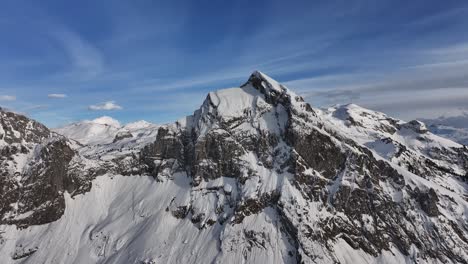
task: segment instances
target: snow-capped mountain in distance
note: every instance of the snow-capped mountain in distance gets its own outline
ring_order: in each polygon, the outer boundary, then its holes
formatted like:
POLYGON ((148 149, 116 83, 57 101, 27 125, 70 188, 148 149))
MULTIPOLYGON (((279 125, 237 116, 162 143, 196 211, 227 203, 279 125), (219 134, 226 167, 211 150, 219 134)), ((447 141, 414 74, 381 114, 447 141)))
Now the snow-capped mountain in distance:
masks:
POLYGON ((107 116, 103 116, 98 118, 97 118, 91 121, 88 121, 88 122, 97 124, 106 125, 108 126, 120 128, 121 126, 120 122, 119 121, 112 118, 112 117, 107 116))
POLYGON ((468 263, 468 149, 464 146, 433 134, 418 120, 406 122, 354 105, 338 106, 323 110, 313 108, 295 93, 261 72, 254 72, 243 86, 210 92, 200 108, 190 115, 172 124, 158 126, 140 122, 117 128, 117 132, 99 143, 77 144, 22 116, 1 112, 0 151, 5 154, 0 165, 2 191, 0 213, 0 258, 3 263, 468 263), (44 195, 43 188, 52 195, 44 195))
POLYGON ((438 118, 432 119, 420 119, 428 125, 429 130, 433 133, 453 140, 461 144, 468 145, 468 113, 464 112, 458 115, 448 116, 442 116, 438 118))
POLYGON ((107 116, 103 116, 92 120, 85 120, 70 124, 53 130, 57 133, 65 136, 71 139, 75 140, 84 145, 89 145, 108 144, 116 140, 128 137, 138 136, 139 133, 143 133, 145 129, 154 129, 158 127, 156 125, 143 120, 127 124, 123 127, 119 121, 107 116))
POLYGON ((450 126, 437 124, 430 124, 429 129, 432 133, 437 134, 446 138, 448 138, 461 144, 468 145, 468 128, 458 128, 450 126))
POLYGON ((77 141, 82 144, 86 145, 91 144, 110 143, 121 128, 120 122, 110 117, 105 116, 92 120, 86 120, 70 124, 66 126, 60 128, 54 129, 54 131, 69 138, 77 141))

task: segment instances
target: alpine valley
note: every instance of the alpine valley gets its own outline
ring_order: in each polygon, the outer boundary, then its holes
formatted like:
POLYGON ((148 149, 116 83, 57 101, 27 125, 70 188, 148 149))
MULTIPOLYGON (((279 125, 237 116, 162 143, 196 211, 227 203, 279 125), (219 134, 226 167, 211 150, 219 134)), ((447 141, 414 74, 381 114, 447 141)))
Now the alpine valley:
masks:
POLYGON ((76 123, 54 130, 24 116, 4 110, 0 110, 0 255, 1 263, 253 263, 468 263, 468 147, 431 133, 424 123, 416 120, 406 122, 352 104, 321 109, 311 107, 302 97, 260 72, 254 72, 243 86, 209 93, 200 108, 192 114, 172 124, 157 125, 142 121, 124 125, 108 117, 76 123))

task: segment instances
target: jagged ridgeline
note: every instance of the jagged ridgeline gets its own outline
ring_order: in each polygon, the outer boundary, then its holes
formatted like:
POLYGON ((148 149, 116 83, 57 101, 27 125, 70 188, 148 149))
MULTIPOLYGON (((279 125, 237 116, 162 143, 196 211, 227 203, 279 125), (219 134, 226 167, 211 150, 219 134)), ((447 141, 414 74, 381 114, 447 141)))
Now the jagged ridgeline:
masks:
POLYGON ((190 116, 168 125, 156 125, 141 121, 123 126, 108 117, 75 124, 53 131, 23 116, 1 110, 0 145, 1 158, 0 257, 3 263, 387 263, 468 263, 468 189, 467 185, 468 149, 464 146, 430 133, 421 121, 405 122, 352 104, 324 109, 313 108, 298 95, 261 72, 254 72, 243 86, 209 93, 201 107, 190 116))

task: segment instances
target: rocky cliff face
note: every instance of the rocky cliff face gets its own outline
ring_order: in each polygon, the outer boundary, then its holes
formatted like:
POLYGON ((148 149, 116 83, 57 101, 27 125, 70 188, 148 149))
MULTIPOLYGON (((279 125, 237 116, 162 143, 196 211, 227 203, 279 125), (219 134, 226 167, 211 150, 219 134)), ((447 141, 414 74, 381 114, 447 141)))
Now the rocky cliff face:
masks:
POLYGON ((79 166, 80 161, 72 145, 66 138, 56 135, 44 126, 21 115, 9 112, 0 111, 0 146, 1 158, 0 171, 1 175, 0 182, 1 193, 0 206, 0 224, 13 224, 19 227, 49 223, 58 219, 62 216, 65 208, 63 193, 66 191, 72 194, 78 194, 90 189, 91 183, 88 171, 80 171, 79 166))
MULTIPOLYGON (((468 153, 466 147, 433 135, 418 121, 405 122, 353 105, 335 107, 326 110, 314 109, 299 96, 262 73, 256 71, 242 87, 209 93, 201 108, 192 115, 173 124, 148 128, 135 137, 128 135, 108 144, 73 148, 65 139, 48 142, 42 162, 32 161, 30 182, 53 182, 42 199, 54 204, 63 203, 61 192, 82 193, 90 189, 90 180, 97 174, 108 174, 95 180, 99 183, 80 199, 86 202, 87 197, 101 197, 97 212, 92 205, 87 209, 89 217, 78 224, 68 242, 79 248, 69 247, 69 256, 40 251, 47 244, 29 241, 28 247, 36 250, 26 259, 38 262, 56 259, 69 262, 82 261, 101 263, 157 262, 212 263, 350 263, 354 262, 423 263, 468 263, 467 186, 466 182, 468 153), (73 164, 87 164, 85 177, 73 164), (143 179, 137 175, 151 176, 143 179)), ((62 231, 81 204, 65 198, 69 213, 49 226, 62 231)), ((25 253, 8 241, 0 251, 6 256, 8 249, 25 253)), ((59 217, 32 224, 40 224, 56 220, 63 214, 64 205, 53 207, 63 210, 52 214, 59 217)), ((45 236, 52 241, 58 238, 58 230, 45 236)), ((20 233, 14 241, 24 241, 30 236, 20 233)), ((30 227, 31 232, 44 233, 43 229, 30 227)), ((20 223, 11 219, 7 225, 20 223)), ((10 202, 18 201, 19 196, 14 196, 10 202)), ((9 226, 6 233, 13 234, 9 226)))

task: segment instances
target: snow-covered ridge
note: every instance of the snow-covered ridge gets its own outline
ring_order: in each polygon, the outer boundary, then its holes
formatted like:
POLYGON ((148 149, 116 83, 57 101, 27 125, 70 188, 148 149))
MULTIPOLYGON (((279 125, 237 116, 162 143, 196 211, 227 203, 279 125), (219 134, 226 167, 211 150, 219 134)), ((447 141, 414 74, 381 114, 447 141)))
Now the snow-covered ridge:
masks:
POLYGON ((321 112, 321 117, 325 122, 329 129, 339 133, 344 136, 349 137, 374 152, 374 154, 383 158, 392 163, 402 166, 419 174, 423 177, 431 177, 433 181, 443 185, 450 184, 455 188, 461 190, 465 189, 464 185, 457 182, 452 182, 452 177, 446 177, 445 171, 450 171, 454 174, 463 176, 468 172, 467 168, 468 164, 464 162, 460 162, 463 158, 465 148, 460 144, 431 133, 423 122, 416 120, 407 122, 393 118, 379 112, 363 108, 354 104, 339 106, 329 108, 321 112))
POLYGON ((325 110, 322 117, 330 123, 338 126, 347 136, 352 136, 360 142, 363 143, 380 138, 390 137, 411 148, 421 150, 428 147, 451 148, 461 148, 462 145, 429 132, 427 127, 422 121, 414 120, 407 122, 390 117, 383 113, 364 108, 354 104, 332 107, 325 110))

